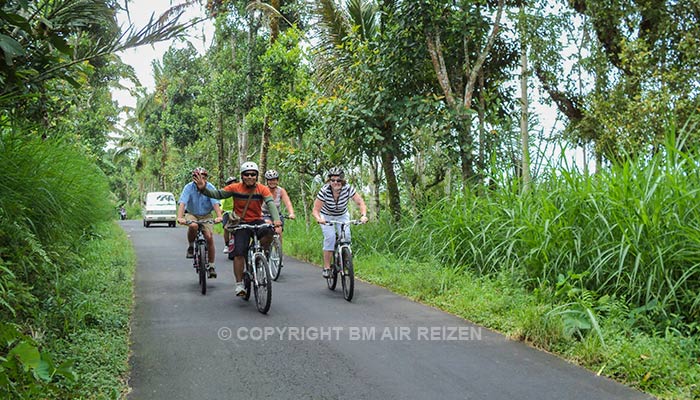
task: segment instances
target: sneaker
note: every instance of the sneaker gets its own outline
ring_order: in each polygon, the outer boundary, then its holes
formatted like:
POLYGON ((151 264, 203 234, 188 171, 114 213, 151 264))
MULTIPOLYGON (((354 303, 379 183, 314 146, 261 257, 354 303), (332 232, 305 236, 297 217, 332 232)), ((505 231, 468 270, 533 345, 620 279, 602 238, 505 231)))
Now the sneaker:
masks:
POLYGON ((224 255, 225 254, 228 254, 230 251, 229 246, 225 246, 223 250, 224 255))
POLYGON ((235 286, 235 295, 239 297, 242 297, 246 295, 247 293, 243 284, 243 282, 237 282, 235 286))
POLYGON ((322 274, 324 278, 330 278, 331 273, 331 269, 329 268, 324 268, 322 274))
POLYGON ((189 246, 187 250, 186 257, 187 258, 194 258, 194 253, 193 255, 194 250, 192 246, 189 246))
POLYGON ((211 279, 217 278, 217 274, 214 267, 212 266, 211 265, 208 269, 208 277, 211 279))

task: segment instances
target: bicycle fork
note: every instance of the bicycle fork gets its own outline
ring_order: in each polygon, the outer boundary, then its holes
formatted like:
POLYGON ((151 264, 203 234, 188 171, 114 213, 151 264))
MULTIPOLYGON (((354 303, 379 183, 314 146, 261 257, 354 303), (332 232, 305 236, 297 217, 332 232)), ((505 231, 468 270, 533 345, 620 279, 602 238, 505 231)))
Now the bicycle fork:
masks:
POLYGON ((343 267, 344 265, 344 261, 342 257, 343 251, 343 249, 347 248, 349 253, 351 251, 349 245, 346 243, 344 243, 339 246, 338 247, 335 256, 336 265, 335 266, 336 270, 342 275, 346 275, 343 267))

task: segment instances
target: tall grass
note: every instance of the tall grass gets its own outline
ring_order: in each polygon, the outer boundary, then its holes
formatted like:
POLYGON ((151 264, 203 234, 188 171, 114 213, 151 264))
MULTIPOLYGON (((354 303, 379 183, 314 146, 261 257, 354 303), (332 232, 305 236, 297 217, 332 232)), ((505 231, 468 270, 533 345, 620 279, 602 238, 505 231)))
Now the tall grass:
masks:
POLYGON ((0 183, 0 337, 5 338, 0 345, 0 395, 15 398, 38 398, 36 393, 44 393, 42 397, 52 391, 52 385, 59 376, 70 380, 74 375, 68 363, 54 364, 49 351, 43 350, 51 345, 41 341, 46 339, 65 340, 64 336, 72 333, 64 330, 69 316, 63 307, 70 303, 72 291, 64 279, 85 266, 85 243, 98 236, 96 227, 114 217, 106 177, 96 165, 77 150, 59 141, 33 139, 0 132, 0 164, 3 168, 3 176, 0 183), (45 311, 47 306, 51 307, 50 312, 45 311))
POLYGON ((699 329, 696 321, 700 320, 700 205, 699 199, 700 177, 698 163, 691 157, 671 148, 651 159, 631 162, 588 176, 569 170, 551 171, 550 178, 535 187, 527 197, 502 188, 482 196, 469 192, 455 199, 446 199, 425 210, 418 219, 397 227, 387 221, 377 225, 370 237, 385 238, 370 245, 379 252, 390 252, 417 260, 437 259, 441 265, 482 275, 510 274, 532 289, 551 288, 553 292, 567 277, 572 277, 595 297, 612 296, 629 304, 631 308, 645 307, 661 325, 699 329))

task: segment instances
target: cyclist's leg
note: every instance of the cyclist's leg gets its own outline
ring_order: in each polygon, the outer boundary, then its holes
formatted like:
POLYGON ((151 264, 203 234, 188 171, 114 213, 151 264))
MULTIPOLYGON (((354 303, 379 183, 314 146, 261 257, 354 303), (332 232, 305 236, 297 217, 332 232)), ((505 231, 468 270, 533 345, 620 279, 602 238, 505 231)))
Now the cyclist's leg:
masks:
MULTIPOLYGON (((325 271, 331 268, 331 264, 332 256, 334 250, 335 240, 335 225, 321 225, 321 227, 324 239, 323 240, 323 267, 325 271)), ((331 221, 334 217, 323 214, 322 213, 322 217, 327 221, 331 221)))
MULTIPOLYGON (((196 223, 192 223, 188 225, 187 236, 188 245, 187 254, 188 259, 193 257, 194 242, 196 238, 198 227, 196 223)), ((193 215, 185 212, 184 219, 187 221, 195 221, 198 219, 193 215)))
MULTIPOLYGON (((226 229, 224 229, 223 231, 224 247, 228 246, 229 241, 230 237, 230 232, 226 229)), ((222 214, 222 227, 225 227, 228 221, 229 217, 229 212, 227 211, 222 214)))
POLYGON ((234 255, 233 270, 236 282, 242 282, 243 272, 245 264, 245 258, 247 255, 248 247, 250 240, 250 232, 246 229, 239 229, 234 232, 234 246, 233 253, 234 255))
MULTIPOLYGON (((203 225, 203 235, 207 241, 208 247, 208 255, 210 264, 214 264, 215 260, 215 246, 213 238, 213 224, 208 223, 203 225)), ((210 220, 212 216, 207 216, 202 220, 210 220)))

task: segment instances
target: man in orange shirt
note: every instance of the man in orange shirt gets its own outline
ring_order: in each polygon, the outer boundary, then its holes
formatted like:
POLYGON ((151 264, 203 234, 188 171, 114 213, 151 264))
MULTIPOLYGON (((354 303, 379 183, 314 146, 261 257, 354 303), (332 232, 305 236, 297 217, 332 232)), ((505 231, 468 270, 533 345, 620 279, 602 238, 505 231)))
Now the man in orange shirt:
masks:
MULTIPOLYGON (((281 222, 278 209, 273 200, 272 194, 267 187, 257 182, 259 167, 253 162, 244 162, 240 168, 242 182, 230 184, 218 190, 207 189, 205 178, 197 176, 193 179, 201 193, 209 197, 219 199, 233 197, 233 212, 242 217, 241 222, 248 224, 264 224, 262 205, 266 204, 272 218, 276 233, 281 233, 281 222)), ((246 292, 243 283, 243 274, 250 238, 251 232, 245 229, 235 231, 234 247, 233 251, 234 257, 233 268, 236 281, 235 296, 245 296, 246 292)), ((271 242, 273 233, 271 229, 265 229, 260 234, 260 239, 264 248, 268 249, 271 242)))

